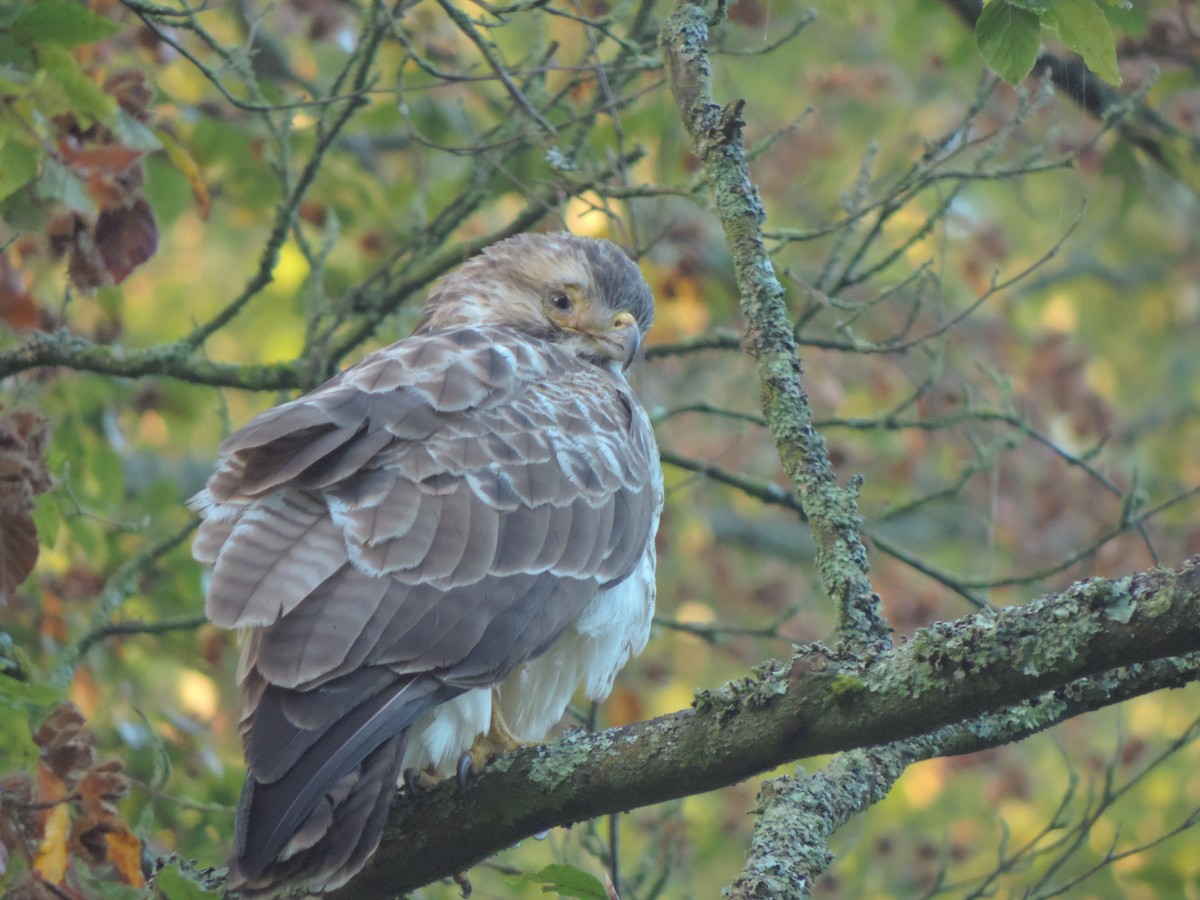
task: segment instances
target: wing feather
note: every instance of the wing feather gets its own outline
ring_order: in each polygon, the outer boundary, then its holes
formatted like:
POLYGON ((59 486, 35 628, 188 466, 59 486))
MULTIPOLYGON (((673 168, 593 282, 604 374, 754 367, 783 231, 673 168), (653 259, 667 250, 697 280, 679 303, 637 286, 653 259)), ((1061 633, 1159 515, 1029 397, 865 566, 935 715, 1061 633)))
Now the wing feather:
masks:
POLYGON ((369 575, 347 563, 311 593, 277 624, 284 626, 262 630, 254 657, 257 670, 273 684, 288 688, 296 688, 334 671, 345 661, 354 640, 364 625, 372 620, 388 587, 387 580, 369 575))
POLYGON ((247 625, 267 625, 286 614, 346 561, 346 548, 341 532, 333 523, 322 500, 303 492, 287 490, 272 495, 248 509, 237 522, 217 557, 207 598, 206 613, 215 624, 229 628, 247 625))
POLYGON ((269 876, 346 877, 373 851, 387 804, 379 799, 403 758, 406 731, 424 712, 468 689, 497 684, 518 666, 540 655, 586 609, 598 592, 629 576, 645 556, 656 514, 656 453, 648 421, 620 379, 514 330, 481 328, 420 335, 380 351, 312 393, 259 416, 222 444, 227 457, 196 502, 203 514, 196 555, 216 562, 207 603, 210 619, 226 627, 253 625, 239 672, 244 708, 241 727, 251 774, 239 809, 237 879, 250 887, 269 876))

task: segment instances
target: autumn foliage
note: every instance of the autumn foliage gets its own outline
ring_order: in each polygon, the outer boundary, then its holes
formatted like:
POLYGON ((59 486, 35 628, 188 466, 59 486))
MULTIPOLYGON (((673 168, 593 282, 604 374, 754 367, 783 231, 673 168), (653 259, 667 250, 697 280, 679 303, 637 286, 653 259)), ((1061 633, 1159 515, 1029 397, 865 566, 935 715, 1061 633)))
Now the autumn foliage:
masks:
MULTIPOLYGON (((1196 243, 1200 187, 1200 19, 1190 2, 850 0, 805 7, 759 0, 706 4, 717 128, 706 147, 693 145, 668 84, 660 32, 676 1, 460 2, 0 0, 0 892, 27 897, 196 897, 219 887, 243 774, 236 705, 236 639, 203 621, 203 571, 189 556, 195 522, 185 503, 211 471, 222 435, 412 329, 420 299, 463 256, 514 231, 568 229, 629 247, 656 294, 657 314, 637 380, 661 445, 667 496, 658 549, 658 615, 650 646, 623 674, 606 708, 579 707, 567 727, 597 729, 668 714, 802 645, 861 650, 839 630, 822 554, 828 546, 780 458, 747 324, 738 266, 716 210, 746 192, 711 193, 703 152, 738 133, 764 209, 750 236, 765 249, 833 481, 854 497, 838 522, 861 542, 892 638, 902 644, 931 623, 989 616, 1089 578, 1122 578, 1200 554, 1200 266, 1196 243)), ((837 863, 811 888, 819 896, 1187 896, 1199 882, 1200 728, 1194 655, 1175 660, 1178 691, 1157 691, 1008 746, 911 765, 887 797, 828 839, 837 863)), ((712 896, 736 878, 777 791, 755 780, 529 840, 470 873, 478 896, 607 895, 606 876, 624 900, 712 896)), ((458 896, 450 883, 422 888, 423 898, 458 896)), ((1040 701, 1067 703, 1092 682, 1040 701)))

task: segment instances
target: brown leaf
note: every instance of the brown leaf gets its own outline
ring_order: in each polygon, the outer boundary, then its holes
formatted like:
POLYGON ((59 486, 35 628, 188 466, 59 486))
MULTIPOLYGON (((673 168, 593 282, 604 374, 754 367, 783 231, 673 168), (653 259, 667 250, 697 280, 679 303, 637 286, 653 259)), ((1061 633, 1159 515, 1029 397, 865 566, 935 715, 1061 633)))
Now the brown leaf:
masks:
POLYGON ((89 817, 84 816, 74 821, 68 847, 70 857, 94 869, 104 864, 107 859, 107 844, 105 839, 111 828, 104 823, 95 821, 89 817))
POLYGON ((26 330, 36 328, 41 324, 41 316, 32 294, 27 288, 24 277, 11 263, 7 253, 0 253, 0 320, 16 330, 26 330))
POLYGON ((36 527, 29 513, 33 506, 33 497, 49 488, 52 482, 45 464, 44 457, 48 435, 46 420, 38 414, 28 410, 20 410, 0 420, 0 602, 4 602, 29 575, 35 565, 38 555, 36 527))
POLYGON ((607 722, 609 726, 619 727, 645 718, 645 712, 640 698, 636 692, 628 688, 618 685, 606 705, 607 722))
POLYGON ((137 267, 150 258, 157 249, 158 237, 156 223, 151 208, 144 198, 139 197, 131 205, 104 210, 97 221, 95 229, 95 245, 109 275, 114 283, 120 283, 137 267))
POLYGON ((52 480, 45 465, 44 457, 49 438, 47 422, 43 416, 31 410, 18 410, 0 420, 0 453, 10 451, 21 457, 24 467, 24 477, 28 482, 33 495, 42 493, 52 487, 52 480))
POLYGON ((114 759, 91 767, 77 786, 84 812, 98 822, 110 823, 119 822, 119 814, 114 802, 128 792, 128 779, 120 770, 120 763, 114 759))
POLYGON ((59 151, 65 161, 83 174, 91 172, 111 176, 124 173, 142 157, 142 151, 132 149, 119 144, 81 144, 73 135, 59 139, 59 151))
POLYGON ((35 793, 28 778, 23 781, 10 779, 0 780, 0 790, 45 806, 30 832, 38 842, 33 868, 46 882, 59 885, 60 896, 82 896, 70 887, 74 879, 69 873, 84 865, 96 876, 114 880, 113 868, 122 881, 137 887, 145 886, 141 866, 142 844, 122 818, 116 802, 128 792, 129 782, 116 759, 93 765, 94 741, 78 708, 66 702, 52 712, 33 736, 41 750, 35 793))
POLYGON ((50 641, 62 644, 66 642, 67 636, 66 609, 62 598, 57 592, 43 585, 41 600, 41 612, 39 626, 40 633, 50 641))
POLYGON ((761 0, 736 0, 729 8, 728 13, 730 21, 751 28, 760 28, 769 20, 769 10, 761 0))
MULTIPOLYGON (((85 730, 83 716, 74 704, 64 702, 52 712, 33 736, 33 740, 41 749, 40 759, 45 768, 68 785, 73 784, 91 768, 94 762, 94 749, 92 736, 85 730)), ((52 800, 57 798, 48 797, 43 793, 41 799, 52 800)))
MULTIPOLYGON (((0 514, 0 604, 4 604, 34 569, 39 555, 39 548, 35 523, 28 513, 9 513, 0 514)), ((5 504, 7 491, 4 483, 0 480, 0 505, 5 504)))
POLYGON ((108 283, 105 267, 94 244, 92 235, 87 229, 75 233, 74 243, 70 249, 70 256, 68 262, 68 276, 75 288, 83 292, 91 292, 108 283))
POLYGON ((5 798, 3 813, 0 817, 0 835, 9 849, 19 847, 22 856, 28 858, 33 854, 30 842, 41 830, 42 810, 35 807, 36 789, 33 777, 23 772, 14 772, 0 777, 0 795, 5 798))
POLYGON ((44 804, 54 804, 66 799, 68 792, 68 785, 43 761, 39 761, 36 770, 36 799, 38 803, 43 805, 39 819, 43 824, 48 817, 50 808, 44 804))
POLYGON ((149 109, 154 93, 147 83, 147 78, 142 71, 134 69, 125 69, 117 72, 107 78, 104 83, 104 90, 113 95, 124 112, 142 122, 147 122, 150 118, 149 109))

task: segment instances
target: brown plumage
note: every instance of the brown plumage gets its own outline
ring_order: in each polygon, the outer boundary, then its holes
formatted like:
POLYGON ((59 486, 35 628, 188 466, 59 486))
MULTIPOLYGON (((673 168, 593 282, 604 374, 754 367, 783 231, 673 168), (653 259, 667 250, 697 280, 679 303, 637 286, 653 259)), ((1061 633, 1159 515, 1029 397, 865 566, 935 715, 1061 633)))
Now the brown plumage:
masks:
POLYGON ((415 335, 371 355, 309 394, 258 416, 223 442, 221 464, 194 503, 204 514, 193 552, 214 566, 205 609, 214 624, 247 630, 239 674, 242 698, 241 730, 249 772, 238 813, 230 885, 255 894, 295 886, 318 892, 345 884, 375 850, 398 775, 408 766, 446 773, 501 712, 511 736, 536 741, 559 719, 577 686, 597 700, 607 694, 617 670, 646 643, 653 606, 654 535, 662 502, 661 474, 649 421, 623 376, 653 318, 652 295, 634 264, 611 243, 565 235, 520 235, 492 246, 447 277, 430 295, 415 335))

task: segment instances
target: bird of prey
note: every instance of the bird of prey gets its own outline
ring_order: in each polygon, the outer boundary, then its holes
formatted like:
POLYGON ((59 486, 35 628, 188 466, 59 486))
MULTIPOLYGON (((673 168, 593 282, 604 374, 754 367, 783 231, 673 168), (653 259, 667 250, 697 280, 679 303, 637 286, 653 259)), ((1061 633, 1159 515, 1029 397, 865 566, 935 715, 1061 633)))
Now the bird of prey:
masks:
POLYGON ((377 846, 398 777, 408 771, 451 774, 470 750, 474 760, 518 742, 541 741, 579 688, 592 700, 607 696, 617 671, 647 643, 654 602, 655 535, 663 500, 661 469, 649 420, 624 376, 653 318, 653 296, 633 261, 607 240, 525 233, 492 245, 434 286, 414 335, 370 355, 308 394, 258 416, 223 442, 218 467, 192 504, 203 516, 194 547, 196 558, 213 566, 206 599, 206 615, 219 627, 245 629, 240 667, 241 731, 248 772, 238 812, 230 885, 250 895, 300 887, 316 894, 342 886, 361 868, 377 846))

